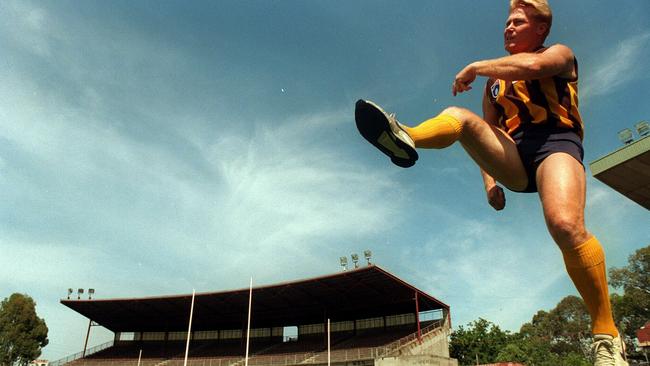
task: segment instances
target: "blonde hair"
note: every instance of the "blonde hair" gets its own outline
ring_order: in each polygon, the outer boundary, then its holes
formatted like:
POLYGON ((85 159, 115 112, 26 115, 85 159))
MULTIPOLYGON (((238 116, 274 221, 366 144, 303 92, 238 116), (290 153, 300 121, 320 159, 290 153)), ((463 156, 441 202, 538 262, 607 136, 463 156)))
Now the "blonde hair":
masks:
POLYGON ((548 27, 544 37, 548 36, 552 23, 552 12, 548 3, 548 0, 510 0, 510 12, 512 12, 515 8, 519 7, 528 8, 532 10, 532 15, 538 20, 542 22, 547 23, 548 27))

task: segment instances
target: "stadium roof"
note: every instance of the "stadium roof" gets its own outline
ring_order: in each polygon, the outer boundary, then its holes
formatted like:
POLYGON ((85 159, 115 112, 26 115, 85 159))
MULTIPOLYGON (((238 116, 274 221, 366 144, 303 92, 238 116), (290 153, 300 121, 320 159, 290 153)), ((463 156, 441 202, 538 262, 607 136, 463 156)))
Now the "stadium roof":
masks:
MULTIPOLYGON (((420 311, 443 309, 449 311, 449 306, 419 290, 379 267, 373 265, 325 276, 253 288, 253 298, 251 327, 260 328, 323 323, 328 317, 333 321, 353 320, 381 316, 414 313, 416 292, 420 311)), ((192 294, 183 295, 123 299, 61 300, 62 304, 89 318, 96 323, 114 332, 151 331, 185 331, 187 327, 192 294)), ((196 294, 192 330, 243 329, 247 320, 249 288, 236 290, 196 294)))
POLYGON ((650 135, 625 145, 625 146, 591 163, 590 166, 593 176, 609 186, 645 208, 650 210, 650 135))

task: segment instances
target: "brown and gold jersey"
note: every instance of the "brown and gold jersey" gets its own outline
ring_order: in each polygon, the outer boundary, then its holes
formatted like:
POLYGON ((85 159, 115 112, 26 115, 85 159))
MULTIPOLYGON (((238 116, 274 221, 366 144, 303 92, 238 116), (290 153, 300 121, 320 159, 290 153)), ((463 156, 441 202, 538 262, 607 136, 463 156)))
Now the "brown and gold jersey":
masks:
MULTIPOLYGON (((546 78, 533 80, 507 81, 495 79, 488 79, 486 87, 486 92, 491 102, 500 113, 500 125, 511 135, 520 130, 533 125, 550 124, 556 127, 574 130, 583 139, 583 123, 578 108, 578 86, 577 79, 568 79, 555 76, 546 78)), ((577 61, 574 62, 577 74, 577 61)))

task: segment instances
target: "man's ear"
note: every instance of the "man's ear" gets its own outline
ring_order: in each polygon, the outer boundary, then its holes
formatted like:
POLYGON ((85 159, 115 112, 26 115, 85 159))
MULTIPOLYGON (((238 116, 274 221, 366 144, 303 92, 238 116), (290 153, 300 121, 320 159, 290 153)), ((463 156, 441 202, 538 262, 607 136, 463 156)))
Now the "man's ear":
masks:
POLYGON ((536 33, 539 35, 544 35, 548 30, 548 23, 542 22, 541 22, 537 24, 536 33))

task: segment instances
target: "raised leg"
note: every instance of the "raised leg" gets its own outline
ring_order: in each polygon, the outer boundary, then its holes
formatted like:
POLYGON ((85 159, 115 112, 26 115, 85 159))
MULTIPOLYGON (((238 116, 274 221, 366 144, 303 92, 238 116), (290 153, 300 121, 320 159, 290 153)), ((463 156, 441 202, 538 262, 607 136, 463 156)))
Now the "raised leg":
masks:
POLYGON ((467 109, 456 107, 449 107, 436 117, 430 119, 415 127, 404 127, 413 139, 417 148, 443 148, 458 140, 474 161, 486 172, 510 189, 517 191, 523 190, 528 185, 528 179, 514 142, 506 133, 487 122, 477 115, 467 109))

